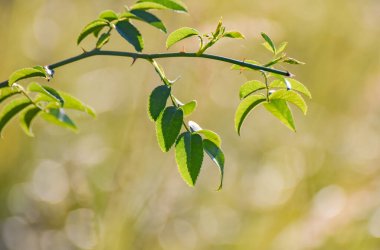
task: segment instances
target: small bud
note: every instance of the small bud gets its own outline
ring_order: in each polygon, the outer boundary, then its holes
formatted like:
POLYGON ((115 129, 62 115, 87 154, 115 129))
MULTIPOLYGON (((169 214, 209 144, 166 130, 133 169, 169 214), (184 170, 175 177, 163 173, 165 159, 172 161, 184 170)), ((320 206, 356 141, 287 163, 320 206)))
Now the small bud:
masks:
POLYGON ((43 67, 45 71, 48 76, 48 81, 53 78, 55 72, 53 71, 55 70, 48 68, 50 67, 46 65, 46 66, 43 67))
POLYGON ((268 94, 270 95, 274 93, 276 90, 269 90, 268 94))

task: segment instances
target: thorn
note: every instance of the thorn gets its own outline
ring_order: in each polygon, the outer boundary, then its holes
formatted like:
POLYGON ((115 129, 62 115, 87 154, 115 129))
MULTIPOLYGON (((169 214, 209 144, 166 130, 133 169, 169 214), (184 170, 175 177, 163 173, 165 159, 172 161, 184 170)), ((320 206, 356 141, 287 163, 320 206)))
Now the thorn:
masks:
POLYGON ((89 51, 86 51, 82 46, 81 49, 82 49, 83 53, 87 53, 89 51))
POLYGON ((137 60, 137 58, 135 57, 133 57, 133 60, 130 66, 133 66, 134 64, 137 60))

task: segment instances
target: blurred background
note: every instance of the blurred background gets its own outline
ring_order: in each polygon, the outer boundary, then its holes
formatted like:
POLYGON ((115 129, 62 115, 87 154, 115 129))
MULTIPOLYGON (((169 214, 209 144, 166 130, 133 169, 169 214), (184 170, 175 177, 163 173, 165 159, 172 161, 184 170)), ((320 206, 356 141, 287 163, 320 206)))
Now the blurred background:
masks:
MULTIPOLYGON (((58 69, 51 85, 80 98, 96 109, 98 116, 95 120, 82 114, 72 113, 80 129, 78 135, 38 120, 34 124, 35 139, 27 137, 19 127, 17 119, 6 127, 0 145, 0 249, 18 250, 125 249, 268 249, 278 250, 331 249, 380 249, 380 2, 376 0, 349 1, 339 0, 306 1, 302 0, 267 1, 249 0, 223 1, 210 0, 206 1, 186 1, 190 15, 162 11, 157 13, 166 24, 169 32, 183 26, 194 27, 203 32, 213 31, 221 16, 228 29, 241 31, 247 38, 243 41, 226 38, 208 52, 240 59, 253 59, 263 62, 270 60, 270 55, 261 45, 260 32, 264 31, 277 43, 288 41, 288 55, 308 63, 303 66, 289 66, 289 70, 312 91, 313 99, 308 101, 309 111, 306 117, 293 107, 298 132, 293 133, 262 109, 256 109, 245 122, 240 138, 233 130, 234 112, 239 102, 238 95, 239 86, 248 80, 256 78, 258 74, 231 71, 229 64, 201 59, 160 59, 170 79, 182 76, 176 84, 175 95, 184 102, 197 99, 199 107, 191 118, 205 128, 212 129, 222 136, 226 159, 225 182, 222 192, 215 192, 219 179, 218 170, 209 159, 205 160, 196 188, 190 188, 180 179, 174 159, 174 152, 162 153, 157 145, 154 128, 146 114, 148 94, 160 82, 152 67, 144 61, 138 61, 131 67, 131 60, 126 58, 93 57, 58 69)), ((122 11, 125 4, 131 5, 134 1, 34 0, 0 0, 0 80, 5 80, 13 70, 28 66, 49 64, 80 53, 82 49, 76 45, 76 38, 83 27, 105 9, 122 11)), ((138 24, 145 38, 145 52, 164 52, 166 35, 144 24, 138 24)), ((105 49, 132 51, 131 47, 115 34, 105 49)), ((190 40, 170 49, 192 51, 197 48, 197 39, 190 40)), ((82 45, 89 50, 95 40, 88 39, 82 45)))

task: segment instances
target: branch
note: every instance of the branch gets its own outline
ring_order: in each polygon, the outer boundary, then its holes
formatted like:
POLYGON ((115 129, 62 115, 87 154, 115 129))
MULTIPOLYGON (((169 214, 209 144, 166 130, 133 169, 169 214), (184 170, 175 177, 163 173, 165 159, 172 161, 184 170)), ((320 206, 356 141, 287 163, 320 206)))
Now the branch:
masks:
MULTIPOLYGON (((91 51, 82 53, 82 54, 66 59, 48 66, 51 69, 55 69, 74 62, 79 61, 86 58, 94 56, 114 56, 127 57, 135 59, 142 59, 149 60, 163 58, 185 57, 200 58, 205 58, 214 60, 221 61, 237 65, 255 70, 258 70, 277 74, 290 77, 293 76, 290 72, 286 71, 277 70, 272 68, 257 65, 225 57, 215 55, 207 54, 202 54, 198 55, 195 53, 186 53, 182 52, 176 53, 167 53, 151 54, 147 54, 128 52, 116 51, 112 51, 100 50, 96 49, 91 51)), ((0 83, 0 88, 8 87, 8 80, 7 80, 0 83)))

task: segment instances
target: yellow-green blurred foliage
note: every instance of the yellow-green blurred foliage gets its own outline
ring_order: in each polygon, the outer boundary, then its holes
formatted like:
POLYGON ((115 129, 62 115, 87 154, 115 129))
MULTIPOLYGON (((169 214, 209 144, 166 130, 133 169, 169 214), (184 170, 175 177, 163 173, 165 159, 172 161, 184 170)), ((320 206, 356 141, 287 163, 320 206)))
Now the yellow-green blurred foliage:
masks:
MULTIPOLYGON (((241 31, 247 38, 243 41, 225 39, 212 48, 209 52, 239 59, 269 60, 270 56, 261 45, 260 31, 264 31, 277 42, 289 41, 288 54, 308 64, 301 67, 291 65, 289 69, 312 91, 313 99, 309 102, 309 114, 305 117, 293 107, 298 132, 293 133, 261 109, 255 110, 243 126, 241 138, 233 130, 234 111, 238 104, 238 90, 241 83, 258 76, 230 71, 228 64, 201 59, 160 59, 170 78, 182 77, 175 87, 175 94, 183 101, 198 100, 199 107, 191 119, 197 121, 202 127, 214 130, 222 136, 226 162, 225 186, 221 192, 214 191, 218 184, 218 171, 210 160, 205 160, 196 188, 189 188, 181 179, 176 167, 173 152, 161 153, 156 142, 154 124, 149 121, 146 112, 147 96, 160 81, 152 67, 144 61, 138 61, 131 67, 131 60, 126 58, 97 57, 84 60, 58 69, 51 85, 74 94, 95 108, 98 113, 97 120, 73 113, 81 130, 78 135, 37 120, 34 126, 35 138, 28 138, 19 128, 17 119, 6 127, 0 145, 0 214, 1 232, 0 249, 18 250, 77 249, 123 250, 130 249, 260 249, 287 250, 322 249, 380 249, 380 2, 376 0, 347 1, 343 0, 284 0, 188 1, 190 16, 163 11, 157 14, 166 22, 169 32, 183 26, 195 27, 203 32, 212 31, 222 15, 228 29, 241 31)), ((36 0, 0 0, 0 80, 5 80, 12 71, 22 67, 49 64, 82 52, 74 43, 82 27, 105 9, 122 10, 124 4, 132 4, 132 1, 36 0)), ((146 43, 146 52, 164 52, 165 35, 147 25, 140 24, 146 43)), ((115 34, 106 49, 132 50, 131 46, 115 34)), ((198 41, 194 38, 174 47, 172 51, 194 50, 198 41)), ((83 46, 90 49, 93 43, 90 38, 83 46)))

